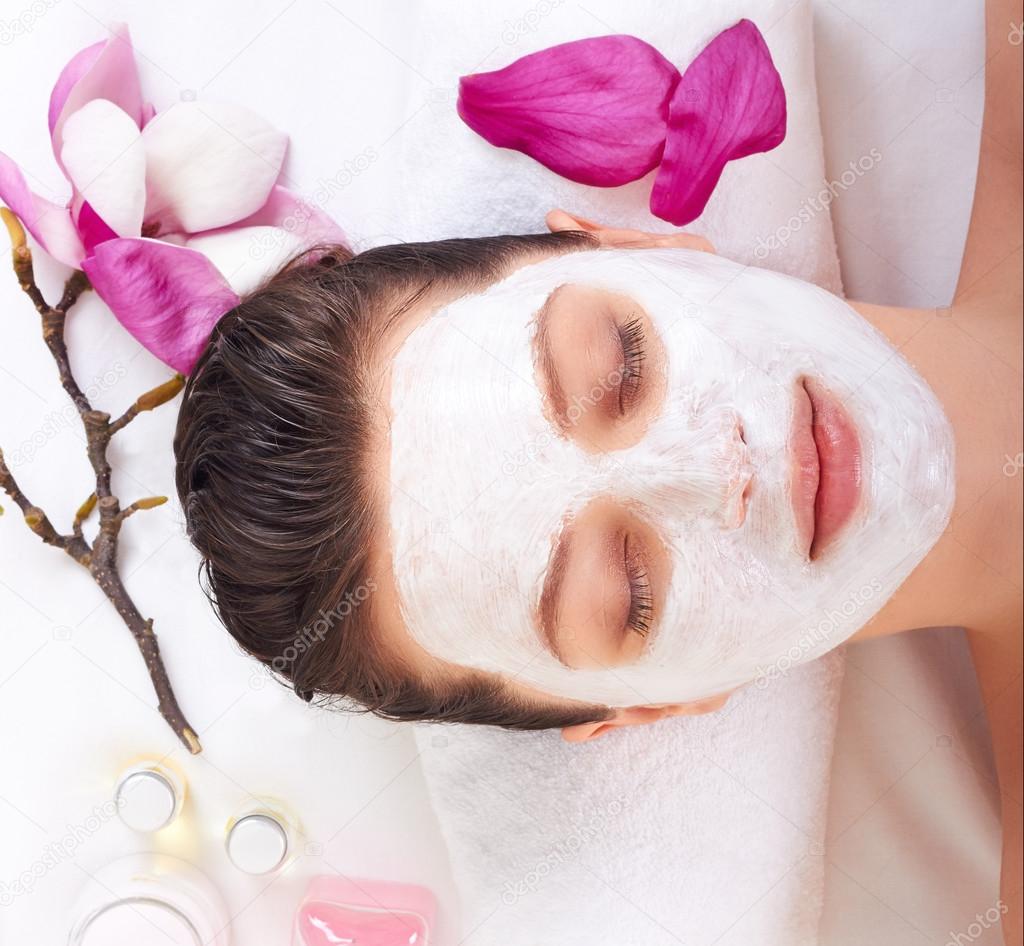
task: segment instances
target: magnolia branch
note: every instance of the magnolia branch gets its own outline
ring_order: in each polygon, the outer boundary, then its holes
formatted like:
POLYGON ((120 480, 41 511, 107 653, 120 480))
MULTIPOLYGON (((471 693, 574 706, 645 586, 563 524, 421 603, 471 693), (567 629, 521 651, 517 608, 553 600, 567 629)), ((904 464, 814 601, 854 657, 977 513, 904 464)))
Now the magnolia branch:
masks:
POLYGON ((118 539, 123 522, 136 512, 164 504, 166 497, 148 497, 134 501, 124 509, 111 491, 111 470, 106 453, 113 435, 127 426, 136 416, 172 400, 182 388, 185 381, 180 374, 139 397, 120 417, 112 421, 108 413, 94 409, 72 374, 64 334, 66 315, 89 285, 86 275, 78 270, 67 280, 60 300, 54 307, 47 304, 35 281, 32 259, 21 224, 9 210, 0 207, 0 214, 11 238, 14 269, 20 285, 42 318, 43 338, 57 366, 62 386, 76 407, 86 433, 88 458, 95 478, 95 489, 75 513, 70 534, 58 531, 46 513, 26 496, 0 452, 0 486, 21 511, 27 526, 45 543, 60 549, 86 569, 125 622, 142 655, 157 696, 159 712, 191 754, 201 752, 199 739, 180 709, 164 667, 151 619, 143 618, 123 584, 117 566, 118 539), (91 544, 84 536, 83 524, 96 511, 100 525, 91 544))

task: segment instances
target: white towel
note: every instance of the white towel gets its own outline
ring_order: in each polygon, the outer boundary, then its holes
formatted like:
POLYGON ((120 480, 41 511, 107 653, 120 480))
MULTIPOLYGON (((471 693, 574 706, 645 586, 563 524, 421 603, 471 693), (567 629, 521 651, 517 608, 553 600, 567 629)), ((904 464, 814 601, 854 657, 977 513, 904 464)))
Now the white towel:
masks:
POLYGON ((625 729, 585 744, 566 744, 557 732, 513 733, 482 727, 429 724, 415 727, 424 773, 448 848, 461 906, 459 946, 594 946, 601 943, 647 946, 805 946, 815 945, 822 906, 826 801, 843 658, 834 652, 762 690, 752 685, 738 692, 723 711, 703 717, 673 717, 650 726, 625 729))
MULTIPOLYGON (((516 734, 464 726, 417 726, 428 788, 449 850, 461 904, 460 946, 595 946, 600 943, 690 946, 812 946, 822 906, 825 809, 843 658, 835 651, 819 662, 793 671, 764 690, 753 685, 736 694, 725 710, 706 718, 680 718, 612 734, 587 745, 567 745, 557 733, 516 734)), ((536 0, 529 7, 503 1, 471 4, 420 4, 413 27, 419 39, 408 62, 437 87, 400 135, 402 177, 388 198, 406 240, 541 230, 546 210, 556 206, 610 224, 662 231, 673 229, 650 215, 647 204, 652 177, 612 190, 573 185, 519 154, 491 147, 461 123, 453 108, 458 75, 501 67, 527 53, 567 40, 614 32, 631 33, 652 43, 682 69, 716 33, 746 16, 760 26, 784 81, 789 115, 787 139, 776 151, 729 164, 702 218, 688 229, 707 235, 725 256, 793 274, 837 292, 841 290, 827 198, 813 202, 826 186, 815 89, 810 9, 804 0, 676 0, 586 1, 536 0)))
POLYGON ((401 226, 403 241, 543 230, 544 215, 552 206, 619 226, 671 233, 675 228, 650 214, 647 204, 655 171, 638 181, 618 188, 593 188, 567 181, 520 153, 491 146, 462 123, 454 109, 459 75, 501 68, 523 55, 564 41, 611 33, 630 33, 654 45, 682 71, 714 36, 743 17, 753 20, 763 33, 786 89, 788 113, 787 137, 776 150, 729 163, 703 215, 686 229, 706 235, 724 256, 795 275, 834 291, 840 291, 839 268, 828 205, 833 195, 828 191, 818 200, 826 183, 814 70, 811 10, 808 0, 634 0, 585 0, 579 5, 569 0, 490 0, 486 2, 422 0, 412 27, 419 40, 410 55, 413 68, 436 85, 421 103, 422 92, 411 89, 413 116, 399 134, 401 178, 384 198, 401 226), (765 255, 766 242, 775 247, 765 255))

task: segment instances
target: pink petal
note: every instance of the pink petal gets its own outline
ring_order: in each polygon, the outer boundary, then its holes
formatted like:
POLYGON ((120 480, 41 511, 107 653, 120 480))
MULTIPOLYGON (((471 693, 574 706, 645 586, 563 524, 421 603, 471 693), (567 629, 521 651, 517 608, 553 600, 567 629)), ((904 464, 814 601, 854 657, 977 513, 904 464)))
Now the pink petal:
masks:
POLYGON ((121 238, 101 243, 82 266, 95 289, 130 333, 157 357, 182 374, 190 372, 220 317, 238 303, 238 298, 216 268, 203 254, 188 248, 146 238, 121 238))
POLYGON ((98 244, 118 237, 118 234, 114 232, 96 212, 89 203, 85 202, 81 206, 77 221, 77 226, 79 234, 85 247, 86 253, 91 254, 98 244))
POLYGON ((85 252, 68 208, 59 206, 34 194, 29 188, 19 168, 8 156, 0 152, 0 200, 13 211, 44 250, 64 264, 76 268, 80 266, 85 252))
POLYGON ((93 66, 100 55, 107 45, 107 41, 101 41, 83 49, 72 58, 63 69, 51 92, 48 111, 48 127, 52 134, 67 98, 73 88, 93 66))
POLYGON ((331 217, 311 203, 284 187, 278 185, 273 188, 267 201, 257 212, 233 225, 239 227, 267 226, 280 228, 294 235, 303 245, 310 246, 321 244, 338 244, 347 245, 348 240, 345 233, 331 217))
POLYGON ((673 93, 669 110, 669 129, 661 165, 654 181, 650 204, 652 213, 678 226, 688 224, 701 214, 728 161, 774 148, 784 139, 786 130, 786 101, 782 83, 760 31, 751 21, 745 19, 716 36, 689 66, 673 93))
POLYGON ((457 108, 464 122, 493 145, 519 150, 569 180, 600 186, 616 186, 640 178, 660 162, 665 137, 669 98, 680 76, 675 67, 649 44, 629 35, 611 35, 565 43, 523 57, 501 70, 462 77, 457 108))
POLYGON ((147 208, 145 221, 148 232, 183 231, 193 233, 233 224, 255 213, 266 203, 281 171, 288 139, 257 114, 243 107, 212 102, 178 102, 158 114, 143 128, 142 137, 146 153, 147 208))
POLYGON ((85 48, 68 62, 52 91, 49 108, 49 121, 54 154, 60 166, 63 145, 63 124, 69 116, 93 99, 107 99, 122 109, 141 127, 143 109, 138 71, 128 29, 125 24, 118 24, 111 29, 112 35, 108 41, 85 48))

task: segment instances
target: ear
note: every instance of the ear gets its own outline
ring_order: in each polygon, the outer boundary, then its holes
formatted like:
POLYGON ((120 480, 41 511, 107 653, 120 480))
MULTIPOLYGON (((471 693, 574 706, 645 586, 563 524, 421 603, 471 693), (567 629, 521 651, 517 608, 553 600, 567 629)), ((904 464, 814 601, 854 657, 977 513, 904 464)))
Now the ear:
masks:
POLYGON ((589 741, 615 729, 631 725, 638 725, 655 722, 667 715, 664 707, 642 707, 616 708, 615 714, 611 719, 589 723, 584 723, 562 728, 562 738, 569 742, 580 742, 589 741))
POLYGON ((584 218, 574 216, 561 209, 556 209, 549 212, 546 217, 546 222, 550 231, 555 232, 567 230, 583 230, 596 237, 602 247, 615 248, 639 248, 676 247, 712 253, 716 252, 714 246, 704 237, 686 233, 656 234, 633 229, 611 228, 584 218))
POLYGON ((613 717, 608 720, 573 725, 562 729, 562 738, 569 742, 582 742, 591 740, 621 727, 651 723, 669 716, 692 715, 700 715, 716 711, 726 704, 732 691, 717 696, 687 703, 651 705, 616 709, 613 717))

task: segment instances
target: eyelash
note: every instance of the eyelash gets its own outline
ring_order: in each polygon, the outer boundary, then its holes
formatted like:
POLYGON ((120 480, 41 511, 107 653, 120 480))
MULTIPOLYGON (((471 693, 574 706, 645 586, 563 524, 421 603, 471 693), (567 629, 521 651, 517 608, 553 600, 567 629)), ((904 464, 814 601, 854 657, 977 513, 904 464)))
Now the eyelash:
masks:
POLYGON ((650 630, 653 604, 649 578, 646 570, 630 554, 629 539, 627 535, 623 541, 623 553, 630 590, 629 610, 626 625, 627 629, 638 634, 643 638, 647 637, 650 630))
POLYGON ((639 317, 633 316, 623 325, 618 327, 618 331, 623 354, 622 379, 619 386, 618 406, 620 415, 625 413, 625 409, 631 401, 635 399, 640 387, 645 356, 645 336, 642 323, 639 317))

